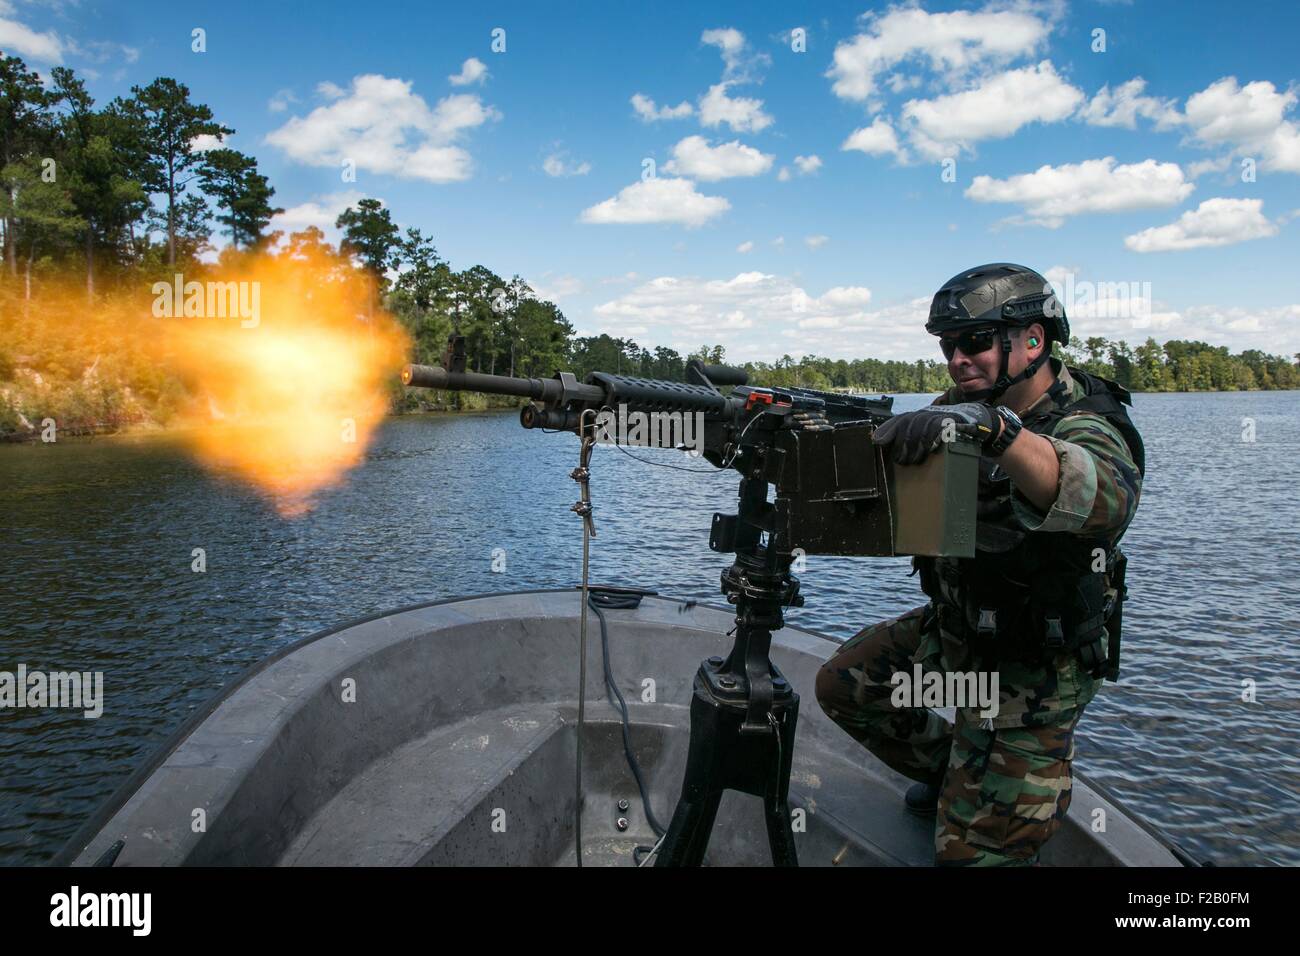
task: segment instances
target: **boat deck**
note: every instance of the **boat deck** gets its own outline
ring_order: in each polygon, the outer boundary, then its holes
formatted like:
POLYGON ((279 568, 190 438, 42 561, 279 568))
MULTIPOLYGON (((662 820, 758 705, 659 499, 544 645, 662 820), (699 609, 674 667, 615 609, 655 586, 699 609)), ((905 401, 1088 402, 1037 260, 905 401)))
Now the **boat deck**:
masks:
MULTIPOLYGON (((578 591, 554 590, 476 597, 405 609, 345 626, 304 641, 242 678, 181 730, 67 846, 67 861, 92 864, 118 839, 126 841, 115 865, 573 865, 578 591)), ((771 657, 802 696, 790 788, 791 808, 804 811, 794 837, 802 865, 930 865, 934 822, 906 813, 901 796, 911 782, 884 766, 823 715, 812 693, 817 670, 838 644, 830 638, 787 627, 774 635, 771 657)), ((728 652, 734 610, 649 595, 636 609, 608 610, 611 667, 630 708, 632 745, 644 772, 653 812, 664 826, 672 816, 685 766, 692 678, 701 658, 728 652)), ((584 756, 584 862, 631 866, 632 848, 656 842, 624 755, 618 713, 605 699, 598 619, 589 617, 584 756)), ((1043 852, 1043 863, 1078 865, 1179 865, 1161 837, 1077 775, 1067 824, 1043 852), (1099 808, 1105 811, 1105 832, 1090 826, 1099 808)), ((770 861, 759 798, 728 791, 721 803, 705 863, 763 866, 770 861)))

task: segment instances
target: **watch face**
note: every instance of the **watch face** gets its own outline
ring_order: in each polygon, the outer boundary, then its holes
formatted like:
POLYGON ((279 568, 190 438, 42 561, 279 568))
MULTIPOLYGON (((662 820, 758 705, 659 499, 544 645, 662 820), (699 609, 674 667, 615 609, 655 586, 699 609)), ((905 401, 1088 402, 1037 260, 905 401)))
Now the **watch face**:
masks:
POLYGON ((1023 425, 1022 421, 1016 413, 1006 406, 999 406, 998 410, 1004 414, 1008 419, 1019 425, 1023 425))

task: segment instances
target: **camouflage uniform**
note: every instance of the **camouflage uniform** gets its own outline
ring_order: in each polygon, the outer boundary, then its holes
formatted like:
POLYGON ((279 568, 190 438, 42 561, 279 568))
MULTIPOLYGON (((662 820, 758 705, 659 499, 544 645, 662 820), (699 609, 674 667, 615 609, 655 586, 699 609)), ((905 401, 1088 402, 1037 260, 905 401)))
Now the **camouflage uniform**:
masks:
MULTIPOLYGON (((936 864, 1014 865, 1035 863, 1041 847, 1059 827, 1069 805, 1075 728, 1083 709, 1102 683, 1082 668, 1075 652, 1060 653, 1050 664, 983 659, 961 635, 965 631, 958 608, 942 601, 913 609, 897 618, 871 625, 853 637, 823 666, 817 681, 817 698, 828 715, 890 767, 909 777, 941 788, 936 828, 936 864), (893 672, 911 672, 918 662, 925 672, 996 670, 999 676, 998 716, 981 719, 978 707, 958 707, 955 726, 931 709, 895 707, 891 702, 893 672)), ((977 544, 979 558, 995 561, 1029 530, 1104 537, 1114 544, 1132 519, 1139 499, 1141 478, 1121 433, 1099 415, 1083 412, 1061 419, 1048 439, 1056 449, 1060 470, 1058 497, 1045 514, 1004 481, 1001 495, 995 494, 988 475, 997 459, 982 459, 977 544)), ((1021 415, 1026 424, 1055 402, 1068 406, 1085 392, 1058 360, 1051 360, 1058 382, 1021 415)), ((955 386, 933 404, 952 404, 963 400, 955 386)))

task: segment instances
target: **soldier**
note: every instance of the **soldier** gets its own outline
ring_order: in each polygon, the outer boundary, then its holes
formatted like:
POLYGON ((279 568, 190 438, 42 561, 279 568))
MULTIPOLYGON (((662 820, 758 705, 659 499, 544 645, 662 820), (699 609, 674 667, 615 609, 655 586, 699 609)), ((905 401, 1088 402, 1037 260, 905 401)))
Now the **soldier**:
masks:
POLYGON ((890 767, 916 781, 905 797, 910 811, 936 815, 936 865, 1024 865, 1036 863, 1040 849, 1058 828, 1069 807, 1075 726, 1104 678, 1117 679, 1124 558, 1116 546, 1137 509, 1144 463, 1143 445, 1123 406, 1132 402, 1124 388, 1051 358, 1052 342, 1069 343, 1068 320, 1043 276, 1022 266, 999 262, 968 270, 948 281, 933 299, 926 331, 938 336, 955 386, 922 410, 897 415, 876 430, 875 439, 903 466, 920 462, 957 431, 982 439, 975 558, 913 558, 928 604, 864 629, 844 644, 819 672, 816 693, 824 712, 890 767), (925 672, 997 673, 997 716, 981 719, 978 706, 958 706, 954 725, 930 708, 893 706, 895 672, 912 675, 915 663, 925 672))

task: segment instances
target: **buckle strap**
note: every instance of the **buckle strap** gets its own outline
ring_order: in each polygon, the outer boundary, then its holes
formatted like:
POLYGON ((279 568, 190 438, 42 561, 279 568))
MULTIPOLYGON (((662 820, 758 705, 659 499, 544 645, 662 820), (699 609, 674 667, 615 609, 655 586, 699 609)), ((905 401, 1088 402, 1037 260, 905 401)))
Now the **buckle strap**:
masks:
POLYGON ((1045 642, 1048 647, 1056 649, 1064 647, 1065 639, 1061 615, 1057 612, 1045 614, 1045 642))

